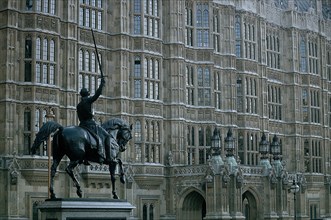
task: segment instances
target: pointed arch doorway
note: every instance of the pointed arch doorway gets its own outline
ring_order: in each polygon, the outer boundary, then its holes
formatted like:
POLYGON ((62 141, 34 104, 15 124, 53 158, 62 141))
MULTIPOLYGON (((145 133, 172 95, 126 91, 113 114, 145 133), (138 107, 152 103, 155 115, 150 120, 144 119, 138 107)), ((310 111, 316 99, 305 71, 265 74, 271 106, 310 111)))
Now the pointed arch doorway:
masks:
POLYGON ((253 194, 249 191, 247 191, 242 195, 243 209, 243 213, 245 217, 246 220, 254 220, 259 219, 257 207, 257 203, 256 199, 253 194))
POLYGON ((178 219, 189 220, 202 220, 206 215, 206 203, 204 198, 201 194, 196 191, 192 191, 186 195, 183 201, 182 206, 180 210, 180 215, 178 219))

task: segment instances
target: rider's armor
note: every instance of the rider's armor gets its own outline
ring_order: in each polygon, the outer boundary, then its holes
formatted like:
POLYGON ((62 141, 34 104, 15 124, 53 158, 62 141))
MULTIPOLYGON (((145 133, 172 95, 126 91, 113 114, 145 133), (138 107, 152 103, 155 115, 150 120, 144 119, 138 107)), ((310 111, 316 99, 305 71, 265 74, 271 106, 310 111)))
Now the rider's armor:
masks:
POLYGON ((97 147, 98 153, 100 157, 100 163, 104 163, 104 144, 99 137, 101 135, 106 137, 110 135, 102 128, 102 127, 97 124, 93 118, 94 116, 92 106, 93 102, 96 101, 101 94, 102 93, 102 89, 104 85, 104 80, 102 79, 99 87, 96 92, 93 96, 89 96, 89 93, 87 89, 83 88, 80 93, 82 97, 81 100, 77 106, 77 114, 80 121, 80 126, 84 128, 90 132, 95 138, 97 143, 97 147))

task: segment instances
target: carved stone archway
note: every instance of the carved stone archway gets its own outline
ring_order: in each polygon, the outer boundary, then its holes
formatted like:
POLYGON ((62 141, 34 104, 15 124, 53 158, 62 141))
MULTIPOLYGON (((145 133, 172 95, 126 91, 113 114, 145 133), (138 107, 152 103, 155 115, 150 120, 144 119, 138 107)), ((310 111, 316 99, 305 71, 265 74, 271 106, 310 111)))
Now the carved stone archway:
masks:
POLYGON ((243 213, 246 219, 247 220, 254 220, 259 219, 258 209, 257 205, 257 201, 255 197, 250 191, 246 191, 242 196, 243 208, 243 213))
POLYGON ((195 191, 190 191, 183 199, 183 201, 179 211, 179 219, 202 220, 206 215, 206 203, 204 198, 199 192, 195 191))

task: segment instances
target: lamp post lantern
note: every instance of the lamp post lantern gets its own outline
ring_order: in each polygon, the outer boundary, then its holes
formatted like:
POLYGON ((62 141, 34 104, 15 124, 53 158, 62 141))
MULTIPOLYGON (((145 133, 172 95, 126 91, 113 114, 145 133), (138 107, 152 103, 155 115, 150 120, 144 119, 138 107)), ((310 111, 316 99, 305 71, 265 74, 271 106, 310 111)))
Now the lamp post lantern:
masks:
POLYGON ((219 174, 221 171, 221 166, 225 165, 221 157, 221 140, 219 132, 220 131, 216 128, 215 127, 213 134, 213 135, 211 138, 211 157, 210 164, 212 167, 215 173, 215 174, 219 174))
POLYGON ((279 160, 280 158, 281 152, 280 145, 278 140, 278 136, 277 138, 276 133, 273 138, 273 140, 270 146, 271 154, 273 155, 273 159, 275 160, 279 160))
POLYGON ((293 193, 294 197, 294 220, 298 219, 296 217, 296 193, 299 192, 299 187, 296 183, 294 179, 293 178, 293 183, 290 188, 291 193, 293 193))
POLYGON ((229 156, 233 156, 234 154, 234 147, 235 149, 234 142, 234 138, 232 136, 232 131, 230 127, 227 133, 227 137, 225 139, 225 149, 227 152, 226 156, 228 157, 229 156))
POLYGON ((221 151, 221 146, 219 130, 216 128, 215 127, 212 138, 211 139, 211 145, 212 155, 220 155, 221 151))
POLYGON ((260 152, 262 156, 261 155, 261 159, 266 159, 268 158, 267 154, 269 153, 269 143, 266 139, 266 136, 264 132, 263 133, 263 134, 261 138, 261 140, 259 144, 259 152, 260 152))

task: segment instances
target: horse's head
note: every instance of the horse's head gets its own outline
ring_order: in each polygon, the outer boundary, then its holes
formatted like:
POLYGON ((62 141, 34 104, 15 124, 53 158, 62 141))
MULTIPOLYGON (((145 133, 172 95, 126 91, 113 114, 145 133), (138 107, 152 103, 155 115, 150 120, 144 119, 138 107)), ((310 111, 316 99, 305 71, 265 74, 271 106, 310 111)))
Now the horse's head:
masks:
POLYGON ((126 150, 126 148, 125 146, 130 139, 132 139, 132 133, 131 135, 132 129, 132 125, 128 126, 129 125, 125 125, 121 127, 120 128, 117 135, 117 143, 118 143, 120 147, 120 151, 122 152, 126 150))
POLYGON ((132 138, 132 133, 131 135, 132 129, 132 125, 130 125, 125 121, 119 118, 114 118, 102 124, 101 126, 107 131, 114 134, 114 138, 116 138, 116 142, 118 143, 121 152, 125 151, 126 149, 125 145, 126 145, 128 141, 132 138))

